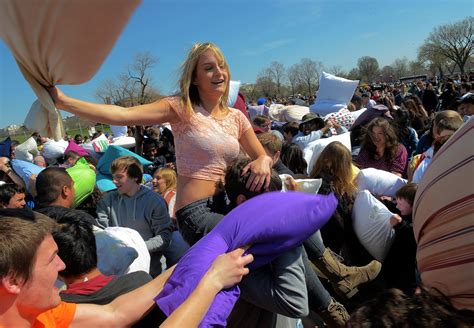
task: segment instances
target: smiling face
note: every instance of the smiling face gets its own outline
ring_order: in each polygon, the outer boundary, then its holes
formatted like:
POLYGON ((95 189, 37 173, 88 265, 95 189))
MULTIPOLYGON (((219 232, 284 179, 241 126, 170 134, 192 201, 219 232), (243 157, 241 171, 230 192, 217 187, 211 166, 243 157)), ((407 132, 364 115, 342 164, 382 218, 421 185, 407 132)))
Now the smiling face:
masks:
POLYGON ((386 137, 384 132, 382 128, 377 126, 374 126, 371 131, 370 138, 371 136, 372 141, 376 147, 377 148, 385 148, 386 144, 386 137))
POLYGON ((6 208, 24 208, 26 204, 25 199, 25 194, 23 193, 15 193, 10 199, 10 200, 6 208))
POLYGON ((197 63, 194 76, 192 83, 197 87, 200 97, 221 97, 226 91, 229 75, 223 60, 219 60, 216 55, 212 50, 208 50, 201 54, 197 63))
POLYGON ((20 287, 20 292, 18 295, 18 306, 23 313, 33 314, 43 312, 56 306, 61 302, 59 291, 54 285, 58 276, 58 272, 64 270, 65 265, 57 254, 58 249, 56 243, 51 235, 47 235, 38 248, 29 280, 20 287))
POLYGON ((136 180, 136 178, 132 178, 128 176, 127 171, 128 170, 125 169, 114 172, 112 176, 113 178, 113 182, 116 186, 119 193, 131 196, 136 192, 137 188, 139 185, 136 180))

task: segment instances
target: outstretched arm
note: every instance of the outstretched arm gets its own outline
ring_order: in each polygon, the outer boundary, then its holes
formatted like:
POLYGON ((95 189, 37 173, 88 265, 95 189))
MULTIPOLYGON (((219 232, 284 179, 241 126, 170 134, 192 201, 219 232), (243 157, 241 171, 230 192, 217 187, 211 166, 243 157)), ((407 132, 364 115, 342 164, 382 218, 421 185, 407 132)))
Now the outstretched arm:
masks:
POLYGON ((252 255, 242 256, 245 250, 240 248, 229 253, 221 255, 214 261, 211 267, 207 272, 191 295, 170 315, 160 327, 164 328, 171 327, 197 327, 204 317, 218 292, 222 289, 230 287, 240 282, 243 276, 248 274, 249 270, 245 266, 254 260, 252 255))
MULTIPOLYGON (((165 320, 162 327, 197 327, 206 313, 215 296, 221 289, 230 287, 241 281, 242 277, 249 272, 245 266, 254 260, 252 255, 242 256, 245 250, 240 248, 229 253, 221 255, 215 259, 212 265, 188 299, 165 320)), ((145 285, 119 297, 107 305, 78 304, 76 312, 71 327, 101 326, 106 327, 128 327, 142 318, 151 308, 154 304, 153 298, 161 292, 164 285, 173 271, 174 266, 145 285)))
POLYGON ((114 105, 99 104, 87 102, 68 97, 60 90, 56 87, 51 87, 48 90, 55 103, 56 107, 76 115, 90 120, 96 122, 117 125, 150 125, 168 122, 175 122, 179 121, 178 116, 167 100, 161 100, 148 104, 126 108, 114 105))

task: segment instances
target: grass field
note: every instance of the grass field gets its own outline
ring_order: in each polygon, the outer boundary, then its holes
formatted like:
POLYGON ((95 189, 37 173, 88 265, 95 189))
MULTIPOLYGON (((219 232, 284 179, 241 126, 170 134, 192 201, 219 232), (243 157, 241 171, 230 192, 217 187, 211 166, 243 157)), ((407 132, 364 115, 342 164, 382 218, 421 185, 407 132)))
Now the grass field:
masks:
MULTIPOLYGON (((66 129, 65 131, 68 135, 73 137, 78 134, 80 134, 84 136, 88 134, 88 127, 84 127, 86 128, 81 128, 66 129)), ((10 136, 12 140, 16 140, 21 143, 23 142, 31 136, 31 133, 27 132, 22 133, 10 135, 10 136)), ((107 125, 98 125, 97 127, 96 125, 96 130, 100 129, 104 132, 111 132, 110 127, 107 125)), ((5 137, 0 139, 1 140, 2 140, 7 137, 5 137)))

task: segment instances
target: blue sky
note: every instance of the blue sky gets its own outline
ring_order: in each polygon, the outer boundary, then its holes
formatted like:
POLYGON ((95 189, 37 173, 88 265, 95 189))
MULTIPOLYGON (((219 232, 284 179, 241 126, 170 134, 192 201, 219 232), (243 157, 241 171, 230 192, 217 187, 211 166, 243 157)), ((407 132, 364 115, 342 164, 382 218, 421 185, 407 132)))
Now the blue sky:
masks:
MULTIPOLYGON (((70 96, 89 101, 96 101, 93 94, 103 80, 115 78, 127 65, 133 62, 134 55, 139 52, 151 52, 159 61, 152 71, 155 86, 164 94, 172 93, 175 89, 179 67, 192 43, 208 41, 216 43, 223 51, 229 63, 233 79, 248 83, 254 82, 257 74, 273 61, 278 61, 288 67, 306 57, 320 61, 327 67, 339 65, 347 71, 356 66, 357 58, 367 55, 377 58, 381 67, 392 63, 394 59, 404 57, 414 60, 418 48, 435 26, 457 21, 474 14, 474 1, 470 0, 378 0, 326 0, 142 0, 111 52, 93 79, 81 85, 65 86, 61 89, 70 96)), ((8 48, 0 40, 0 127, 12 124, 21 124, 36 97, 20 73, 8 48)))

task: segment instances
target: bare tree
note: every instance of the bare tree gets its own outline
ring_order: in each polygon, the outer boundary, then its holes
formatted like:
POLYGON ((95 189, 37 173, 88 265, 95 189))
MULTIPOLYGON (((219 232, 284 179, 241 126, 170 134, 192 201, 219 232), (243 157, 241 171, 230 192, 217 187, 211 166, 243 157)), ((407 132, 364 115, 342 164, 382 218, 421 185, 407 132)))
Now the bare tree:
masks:
POLYGON ((416 60, 412 60, 414 61, 409 61, 409 68, 411 75, 418 75, 425 74, 427 70, 426 69, 425 64, 424 66, 423 62, 416 60))
POLYGON ((347 78, 353 80, 358 80, 362 79, 360 77, 360 73, 358 68, 354 68, 347 74, 347 78))
POLYGON ((323 66, 321 62, 312 60, 308 58, 302 58, 299 64, 299 79, 305 86, 307 90, 309 96, 314 95, 319 82, 319 78, 322 71, 323 66))
POLYGON ((399 79, 403 77, 406 77, 408 73, 408 59, 405 57, 401 58, 399 58, 395 59, 393 63, 391 65, 393 69, 394 78, 398 80, 399 79))
POLYGON ((240 88, 240 92, 243 94, 247 101, 254 100, 256 100, 258 96, 257 90, 257 86, 256 84, 248 83, 244 83, 240 88))
POLYGON ((258 75, 255 83, 257 88, 263 96, 268 97, 275 95, 275 90, 276 88, 272 78, 272 74, 269 68, 268 68, 261 70, 258 75))
POLYGON ((392 82, 392 81, 394 77, 394 70, 392 66, 388 65, 386 65, 380 70, 380 74, 383 82, 392 82))
POLYGON ((298 64, 294 64, 288 69, 287 74, 288 80, 290 84, 291 90, 291 94, 294 95, 296 94, 297 87, 300 82, 300 68, 298 64))
POLYGON ((466 63, 473 53, 474 41, 474 17, 470 16, 462 20, 451 24, 442 25, 437 27, 432 31, 419 50, 419 56, 432 60, 441 56, 454 61, 462 73, 464 73, 466 63))
POLYGON ((363 81, 368 82, 374 81, 377 77, 379 73, 379 65, 377 59, 373 57, 368 56, 364 56, 360 58, 359 57, 357 64, 360 76, 363 81))
MULTIPOLYGON (((96 97, 105 103, 128 107, 149 103, 161 97, 158 91, 153 85, 150 71, 157 62, 157 59, 149 53, 139 53, 135 55, 133 63, 126 68, 125 72, 120 73, 115 80, 107 80, 103 82, 95 92, 96 97)), ((135 126, 135 133, 136 145, 135 150, 138 154, 142 154, 143 132, 143 126, 135 126)))
POLYGON ((285 78, 285 68, 283 64, 279 62, 275 61, 273 61, 268 69, 269 70, 268 72, 276 86, 277 95, 281 96, 281 88, 283 81, 285 78))
POLYGON ((347 77, 347 74, 343 69, 341 65, 337 65, 330 67, 328 71, 332 74, 339 77, 347 77))

